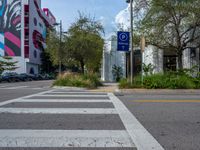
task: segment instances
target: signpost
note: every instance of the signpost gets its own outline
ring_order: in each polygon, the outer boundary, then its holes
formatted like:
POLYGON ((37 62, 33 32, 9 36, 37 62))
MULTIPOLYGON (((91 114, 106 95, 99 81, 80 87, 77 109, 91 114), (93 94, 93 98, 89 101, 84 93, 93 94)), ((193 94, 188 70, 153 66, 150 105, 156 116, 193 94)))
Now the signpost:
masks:
POLYGON ((117 38, 117 50, 119 51, 123 51, 128 52, 129 50, 130 37, 130 33, 129 32, 125 32, 119 31, 117 35, 118 35, 117 38))
POLYGON ((145 54, 143 54, 145 50, 146 43, 145 42, 145 38, 143 35, 141 38, 141 44, 140 42, 141 46, 140 44, 141 52, 141 72, 142 84, 143 86, 143 65, 144 57, 143 59, 144 55, 145 54))

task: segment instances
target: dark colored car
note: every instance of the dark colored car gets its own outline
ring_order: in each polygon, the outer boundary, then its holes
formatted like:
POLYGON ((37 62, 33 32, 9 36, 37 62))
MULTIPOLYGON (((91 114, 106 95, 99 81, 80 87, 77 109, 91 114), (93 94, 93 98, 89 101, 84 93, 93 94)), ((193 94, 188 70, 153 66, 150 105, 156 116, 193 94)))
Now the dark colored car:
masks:
POLYGON ((32 80, 37 81, 38 80, 38 76, 34 74, 29 74, 29 75, 32 80))
POLYGON ((4 73, 1 77, 1 81, 12 82, 20 81, 19 75, 18 74, 14 72, 9 72, 11 73, 4 73))
POLYGON ((32 81, 33 80, 31 76, 25 73, 22 73, 18 75, 19 79, 22 81, 32 81))

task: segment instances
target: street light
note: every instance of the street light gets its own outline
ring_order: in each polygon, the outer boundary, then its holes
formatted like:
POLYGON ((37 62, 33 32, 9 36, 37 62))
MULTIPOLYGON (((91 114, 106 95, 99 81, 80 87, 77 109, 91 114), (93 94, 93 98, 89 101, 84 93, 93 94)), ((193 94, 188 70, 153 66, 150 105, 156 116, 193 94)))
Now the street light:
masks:
POLYGON ((62 35, 63 33, 67 33, 68 32, 63 32, 62 29, 62 20, 60 20, 60 23, 55 23, 52 25, 56 26, 60 26, 60 30, 59 37, 60 37, 59 40, 59 53, 58 51, 59 59, 59 75, 61 75, 61 73, 62 67, 61 69, 62 65, 61 55, 62 41, 62 35))
POLYGON ((126 0, 127 3, 130 3, 130 23, 131 29, 130 44, 131 50, 130 54, 131 68, 131 84, 133 84, 133 0, 126 0))

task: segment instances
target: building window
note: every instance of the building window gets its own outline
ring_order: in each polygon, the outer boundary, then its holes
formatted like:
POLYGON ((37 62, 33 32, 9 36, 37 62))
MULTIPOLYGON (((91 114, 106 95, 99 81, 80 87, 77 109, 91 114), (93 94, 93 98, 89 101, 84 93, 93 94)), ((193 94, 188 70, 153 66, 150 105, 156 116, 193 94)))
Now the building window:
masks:
POLYGON ((38 51, 34 50, 34 58, 37 58, 37 52, 38 51))
POLYGON ((43 27, 43 26, 40 22, 39 25, 42 29, 43 27))
POLYGON ((34 18, 34 25, 37 26, 37 20, 38 19, 34 18))

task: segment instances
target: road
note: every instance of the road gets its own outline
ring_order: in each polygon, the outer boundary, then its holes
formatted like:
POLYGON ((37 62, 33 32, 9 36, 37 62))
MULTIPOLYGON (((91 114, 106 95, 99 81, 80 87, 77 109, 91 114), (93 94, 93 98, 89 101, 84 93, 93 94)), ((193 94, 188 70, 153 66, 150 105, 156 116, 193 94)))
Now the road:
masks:
POLYGON ((177 93, 175 92, 171 94, 167 93, 158 94, 160 93, 148 93, 150 94, 138 93, 121 95, 118 96, 123 102, 127 107, 142 124, 155 138, 166 150, 200 150, 200 93, 193 94, 189 93, 177 93))
POLYGON ((8 100, 13 99, 24 96, 40 92, 45 91, 50 89, 53 82, 53 81, 49 80, 51 81, 40 81, 24 82, 6 83, 0 83, 0 102, 8 100))
POLYGON ((114 94, 110 93, 90 92, 86 90, 78 89, 54 89, 50 88, 52 81, 41 81, 37 82, 31 82, 7 84, 1 84, 0 93, 5 95, 0 98, 0 150, 25 150, 29 149, 34 150, 62 150, 67 149, 72 150, 120 150, 153 149, 163 150, 160 145, 135 118, 118 98, 114 94))
POLYGON ((200 150, 200 94, 182 93, 167 94, 165 93, 161 94, 157 93, 151 94, 144 93, 124 94, 117 93, 116 96, 111 93, 101 92, 90 92, 86 90, 70 88, 66 89, 51 89, 52 81, 36 81, 37 82, 7 83, 0 84, 0 150, 74 150, 133 150, 137 148, 139 150, 163 150, 163 148, 167 150, 200 150))

